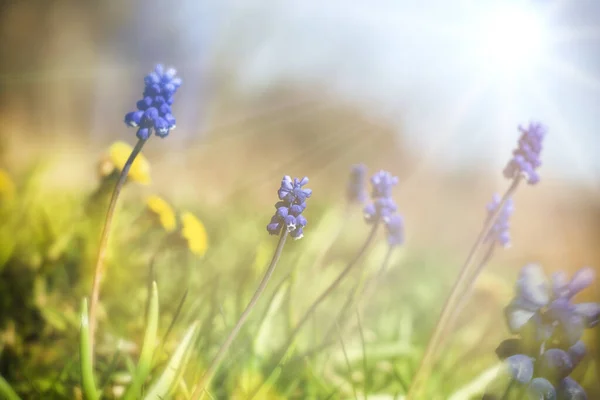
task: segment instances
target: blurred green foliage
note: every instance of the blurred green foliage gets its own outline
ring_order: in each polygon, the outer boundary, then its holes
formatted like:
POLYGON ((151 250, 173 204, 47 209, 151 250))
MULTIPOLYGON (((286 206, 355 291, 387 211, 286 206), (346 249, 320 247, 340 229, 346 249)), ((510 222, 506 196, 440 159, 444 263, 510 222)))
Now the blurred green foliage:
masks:
MULTIPOLYGON (((289 242, 271 283, 229 353, 212 384, 210 395, 217 399, 245 399, 254 394, 256 399, 341 399, 359 397, 394 399, 404 394, 411 379, 459 262, 434 249, 398 248, 374 295, 359 302, 360 322, 353 312, 332 343, 322 343, 326 334, 330 332, 350 290, 363 274, 375 275, 387 250, 383 235, 354 272, 317 311, 294 344, 283 365, 275 365, 273 357, 305 309, 350 260, 369 231, 361 221, 360 209, 346 210, 314 197, 306 213, 311 223, 303 240, 289 242)), ((96 353, 96 384, 105 398, 120 398, 134 378, 147 326, 146 312, 151 280, 157 281, 160 303, 157 336, 159 340, 151 364, 143 357, 149 379, 141 386, 146 395, 172 393, 176 399, 186 397, 249 300, 275 248, 276 239, 268 236, 264 228, 272 211, 237 195, 216 208, 203 204, 186 204, 206 227, 210 245, 203 258, 193 254, 181 234, 181 220, 175 232, 165 232, 157 215, 148 209, 138 185, 130 181, 118 207, 102 290, 96 353), (187 366, 165 375, 173 363, 187 366)), ((114 181, 112 174, 101 178, 93 194, 54 190, 42 185, 44 165, 38 165, 16 181, 15 197, 0 202, 0 377, 0 386, 10 386, 23 398, 81 399, 78 341, 80 323, 77 306, 90 291, 93 260, 108 197, 114 181)), ((449 339, 427 388, 427 399, 446 399, 461 389, 486 385, 475 379, 496 362, 493 348, 505 335, 501 310, 506 282, 499 280, 477 295, 476 307, 467 310, 456 335, 449 339)), ((586 380, 593 382, 595 364, 590 360, 586 380)), ((180 217, 183 208, 174 207, 180 217)))

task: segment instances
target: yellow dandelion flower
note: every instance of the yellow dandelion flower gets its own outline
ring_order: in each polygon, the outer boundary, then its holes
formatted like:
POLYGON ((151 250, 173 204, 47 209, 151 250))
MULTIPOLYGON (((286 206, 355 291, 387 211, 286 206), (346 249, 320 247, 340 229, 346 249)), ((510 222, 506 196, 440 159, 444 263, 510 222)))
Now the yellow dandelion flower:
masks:
POLYGON ((157 215, 163 228, 168 232, 172 232, 176 227, 176 216, 174 211, 172 207, 162 198, 156 195, 152 195, 147 198, 146 203, 149 210, 157 215))
MULTIPOLYGON (((147 159, 140 152, 131 166, 128 176, 129 179, 142 184, 148 184, 151 182, 150 173, 150 165, 147 159)), ((110 146, 109 151, 109 157, 110 161, 118 171, 122 170, 133 149, 129 144, 121 141, 117 141, 110 146)))
POLYGON ((276 392, 276 390, 271 386, 267 384, 263 384, 264 380, 263 376, 259 372, 246 370, 242 372, 231 395, 231 399, 236 400, 241 400, 249 398, 249 396, 253 394, 255 390, 261 387, 259 393, 256 393, 255 398, 263 400, 284 400, 285 398, 276 392))
POLYGON ((208 237, 203 223, 190 212, 183 212, 181 215, 182 229, 181 234, 186 241, 191 252, 202 257, 206 253, 208 246, 208 237))
POLYGON ((9 200, 15 197, 16 190, 15 185, 13 181, 6 171, 0 169, 0 200, 4 199, 9 200))

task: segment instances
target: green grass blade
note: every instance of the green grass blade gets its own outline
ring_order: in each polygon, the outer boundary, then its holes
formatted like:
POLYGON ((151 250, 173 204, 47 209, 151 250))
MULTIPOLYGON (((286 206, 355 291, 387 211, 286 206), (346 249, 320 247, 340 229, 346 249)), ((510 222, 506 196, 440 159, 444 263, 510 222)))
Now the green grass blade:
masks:
POLYGON ((158 328, 159 308, 158 291, 156 282, 153 282, 147 323, 144 339, 137 367, 131 384, 123 397, 126 400, 139 398, 142 387, 151 370, 153 356, 156 345, 156 341, 158 328))
POLYGON ((1 375, 0 378, 0 398, 2 398, 8 400, 21 400, 20 398, 17 394, 8 383, 1 375))
POLYGON ((146 400, 160 400, 167 399, 176 385, 178 379, 181 375, 190 353, 190 349, 193 343, 193 339, 198 327, 198 323, 194 322, 188 329, 184 337, 177 347, 166 368, 156 383, 152 386, 147 394, 144 398, 146 400))
POLYGON ((90 340, 90 331, 88 313, 87 299, 82 299, 81 313, 80 336, 80 357, 81 377, 81 381, 84 398, 88 400, 95 400, 100 397, 96 388, 94 377, 92 355, 92 350, 90 340))

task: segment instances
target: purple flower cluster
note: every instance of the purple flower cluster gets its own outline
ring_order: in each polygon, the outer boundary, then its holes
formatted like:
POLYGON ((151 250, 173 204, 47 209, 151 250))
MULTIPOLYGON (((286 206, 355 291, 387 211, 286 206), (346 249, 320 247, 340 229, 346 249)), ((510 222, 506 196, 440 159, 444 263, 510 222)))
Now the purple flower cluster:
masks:
POLYGON ((388 171, 379 171, 371 177, 372 190, 371 194, 372 202, 363 208, 365 219, 369 224, 381 221, 385 222, 388 242, 390 246, 397 246, 404 242, 404 222, 402 217, 395 214, 397 207, 392 197, 392 189, 398 182, 398 178, 393 176, 388 171))
MULTIPOLYGON (((514 211, 514 204, 512 198, 508 198, 502 210, 499 214, 486 239, 486 242, 495 242, 505 248, 510 246, 510 241, 509 220, 514 211)), ((491 202, 487 205, 488 217, 489 218, 496 212, 501 201, 501 197, 497 194, 494 194, 491 202)))
POLYGON ((531 122, 528 128, 519 127, 519 131, 521 132, 521 136, 518 142, 518 147, 513 152, 513 156, 507 165, 504 170, 504 176, 509 179, 513 179, 521 174, 525 176, 529 184, 535 184, 539 182, 540 178, 536 170, 541 164, 540 155, 542 148, 542 143, 547 129, 539 123, 531 122))
POLYGON ((158 136, 162 138, 167 137, 170 131, 175 128, 176 119, 172 114, 171 106, 174 100, 173 98, 175 93, 183 81, 176 74, 176 70, 172 68, 166 69, 160 64, 155 67, 154 71, 148 74, 144 79, 145 87, 143 94, 143 98, 137 102, 137 111, 129 112, 125 117, 125 123, 129 126, 138 128, 136 136, 142 140, 147 140, 153 132, 158 136))
POLYGON ((299 239, 303 237, 303 230, 307 223, 306 218, 301 214, 306 208, 306 200, 310 197, 312 193, 311 189, 303 188, 310 180, 306 177, 301 179, 295 178, 293 179, 289 176, 283 176, 278 194, 280 201, 275 204, 276 211, 267 227, 267 231, 272 235, 279 235, 284 226, 292 238, 299 239))
POLYGON ((349 202, 354 203, 364 203, 367 198, 367 194, 365 186, 366 176, 366 166, 362 164, 358 164, 353 166, 351 170, 350 177, 347 188, 347 198, 349 202))
POLYGON ((379 171, 371 177, 372 190, 371 197, 373 202, 364 207, 364 215, 367 222, 372 223, 389 218, 398 209, 392 197, 392 189, 398 182, 398 178, 393 176, 388 171, 379 171))
POLYGON ((532 398, 553 399, 586 399, 585 392, 578 383, 569 376, 586 354, 585 345, 580 341, 585 328, 591 328, 597 325, 600 319, 600 303, 573 303, 571 298, 593 283, 594 273, 591 268, 584 268, 575 273, 570 280, 561 272, 553 274, 551 281, 547 280, 540 266, 533 264, 523 267, 516 286, 516 295, 505 311, 509 328, 518 337, 506 340, 497 349, 497 355, 507 363, 509 372, 514 381, 525 386, 532 398))

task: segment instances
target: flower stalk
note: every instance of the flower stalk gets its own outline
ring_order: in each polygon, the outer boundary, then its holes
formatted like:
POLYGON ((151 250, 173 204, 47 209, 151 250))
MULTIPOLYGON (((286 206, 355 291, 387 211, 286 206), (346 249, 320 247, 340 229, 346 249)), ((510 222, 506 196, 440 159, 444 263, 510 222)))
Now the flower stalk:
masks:
POLYGON ((224 357, 227 351, 243 326, 258 300, 265 290, 268 283, 272 275, 281 256, 288 234, 288 229, 283 229, 276 249, 272 259, 258 287, 232 330, 217 352, 192 394, 191 399, 194 400, 200 399, 212 379, 224 357))
POLYGON ((498 216, 502 213, 507 202, 512 196, 518 187, 523 176, 517 175, 513 180, 494 212, 488 218, 477 238, 461 268, 458 276, 443 307, 431 337, 428 343, 405 400, 418 399, 423 387, 431 372, 435 361, 434 357, 445 332, 452 323, 453 317, 457 316, 454 311, 459 305, 463 298, 465 285, 469 281, 475 280, 476 275, 471 275, 472 271, 471 265, 474 258, 480 248, 487 238, 493 228, 498 216))
POLYGON ((99 301, 100 287, 105 270, 105 262, 107 247, 113 219, 118 199, 121 191, 127 179, 127 176, 134 161, 144 146, 148 139, 139 139, 127 160, 121 172, 112 194, 102 231, 95 265, 90 304, 89 320, 90 334, 90 345, 93 350, 94 346, 94 336, 96 327, 98 303, 99 301))

